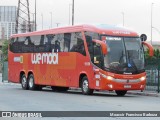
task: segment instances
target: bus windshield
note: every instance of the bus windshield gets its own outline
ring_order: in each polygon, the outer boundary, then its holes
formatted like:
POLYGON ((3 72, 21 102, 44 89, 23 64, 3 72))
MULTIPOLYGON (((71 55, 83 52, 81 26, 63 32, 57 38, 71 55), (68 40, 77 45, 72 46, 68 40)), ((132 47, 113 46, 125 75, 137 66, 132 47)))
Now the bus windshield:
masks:
POLYGON ((139 73, 144 72, 144 52, 141 43, 141 39, 138 37, 117 37, 109 36, 103 36, 103 38, 105 37, 105 39, 107 46, 108 50, 108 54, 104 56, 104 68, 108 70, 116 73, 125 74, 135 74, 139 73))

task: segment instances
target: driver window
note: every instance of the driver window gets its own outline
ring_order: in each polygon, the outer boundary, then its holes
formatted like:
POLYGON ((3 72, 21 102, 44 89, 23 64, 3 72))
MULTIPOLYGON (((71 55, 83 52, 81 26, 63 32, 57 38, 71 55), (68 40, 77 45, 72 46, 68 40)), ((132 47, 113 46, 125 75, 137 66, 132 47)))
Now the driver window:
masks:
POLYGON ((100 68, 104 67, 103 66, 103 56, 100 44, 96 43, 94 43, 94 47, 92 48, 94 48, 94 52, 93 63, 100 68))

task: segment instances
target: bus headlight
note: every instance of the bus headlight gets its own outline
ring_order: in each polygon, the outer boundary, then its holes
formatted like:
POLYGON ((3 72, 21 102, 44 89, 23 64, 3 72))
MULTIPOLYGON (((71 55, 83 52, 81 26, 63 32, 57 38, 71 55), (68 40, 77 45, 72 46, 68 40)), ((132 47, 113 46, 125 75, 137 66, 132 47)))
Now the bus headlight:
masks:
POLYGON ((140 78, 140 81, 144 81, 146 78, 146 76, 144 76, 140 78))

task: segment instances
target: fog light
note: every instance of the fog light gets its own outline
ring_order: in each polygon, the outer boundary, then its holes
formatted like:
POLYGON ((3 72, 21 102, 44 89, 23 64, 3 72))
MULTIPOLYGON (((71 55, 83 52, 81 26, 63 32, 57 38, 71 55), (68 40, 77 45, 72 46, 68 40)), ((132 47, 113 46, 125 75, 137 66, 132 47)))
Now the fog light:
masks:
POLYGON ((113 88, 113 85, 112 84, 108 84, 109 89, 110 88, 113 88))

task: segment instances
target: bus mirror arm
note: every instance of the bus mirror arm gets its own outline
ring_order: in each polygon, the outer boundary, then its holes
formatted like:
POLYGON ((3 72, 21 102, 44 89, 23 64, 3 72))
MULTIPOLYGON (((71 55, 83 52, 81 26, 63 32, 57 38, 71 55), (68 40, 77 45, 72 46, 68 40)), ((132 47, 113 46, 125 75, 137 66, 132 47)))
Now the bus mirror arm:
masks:
POLYGON ((102 53, 105 55, 106 55, 108 51, 107 50, 107 46, 105 42, 104 41, 96 40, 94 38, 93 42, 100 44, 102 49, 102 53))
POLYGON ((151 56, 151 58, 154 54, 154 49, 152 45, 144 41, 142 41, 142 44, 146 46, 147 46, 147 47, 149 50, 149 56, 151 56))

